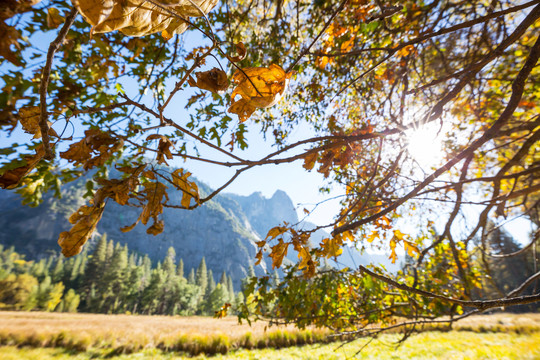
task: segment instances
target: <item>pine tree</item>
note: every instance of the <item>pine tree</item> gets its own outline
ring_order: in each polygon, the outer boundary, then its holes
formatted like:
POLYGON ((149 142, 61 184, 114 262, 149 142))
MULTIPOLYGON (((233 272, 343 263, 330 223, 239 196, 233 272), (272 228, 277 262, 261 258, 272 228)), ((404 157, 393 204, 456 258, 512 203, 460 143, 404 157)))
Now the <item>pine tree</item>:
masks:
POLYGON ((189 275, 187 280, 189 284, 197 285, 196 284, 195 273, 193 268, 191 268, 189 275))
POLYGON ((177 268, 177 273, 178 277, 183 278, 184 276, 184 263, 182 259, 180 258, 177 268))
POLYGON ((230 275, 227 278, 227 288, 229 295, 231 303, 234 299, 234 288, 232 278, 230 275))
POLYGON ((53 283, 59 282, 63 280, 62 279, 64 274, 64 257, 60 255, 57 259, 54 267, 51 274, 51 279, 53 283))
POLYGON ((163 269, 164 271, 167 275, 168 276, 172 278, 176 272, 176 253, 173 247, 169 247, 165 258, 163 264, 163 269))
POLYGON ((276 268, 274 271, 274 273, 272 279, 272 286, 277 287, 279 285, 280 281, 279 273, 278 272, 276 268))
POLYGON ((219 283, 225 286, 226 288, 227 286, 227 275, 224 270, 221 275, 219 283))
POLYGON ((205 293, 207 295, 209 294, 215 289, 216 285, 213 274, 212 269, 208 270, 208 274, 207 276, 208 280, 207 287, 205 293))
POLYGON ((208 285, 208 279, 207 268, 205 260, 205 258, 203 257, 196 272, 195 277, 195 284, 201 288, 201 295, 204 296, 208 285))

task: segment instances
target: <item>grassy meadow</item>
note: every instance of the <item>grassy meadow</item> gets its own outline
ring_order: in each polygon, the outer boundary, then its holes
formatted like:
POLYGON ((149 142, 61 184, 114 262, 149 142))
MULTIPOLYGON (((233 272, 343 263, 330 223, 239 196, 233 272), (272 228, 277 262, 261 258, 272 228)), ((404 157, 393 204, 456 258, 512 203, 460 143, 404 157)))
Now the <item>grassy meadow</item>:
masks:
POLYGON ((361 359, 540 359, 540 314, 501 314, 477 316, 466 319, 455 325, 452 332, 431 331, 415 335, 396 348, 397 334, 385 334, 374 340, 360 353, 355 354, 370 339, 359 339, 349 343, 328 342, 327 333, 320 330, 298 330, 292 327, 269 328, 265 330, 266 324, 261 322, 241 325, 232 317, 219 320, 205 317, 182 317, 114 315, 20 312, 0 312, 0 359, 94 359, 98 358, 119 359, 176 359, 191 356, 197 359, 211 358, 216 359, 344 359, 354 357, 361 359))

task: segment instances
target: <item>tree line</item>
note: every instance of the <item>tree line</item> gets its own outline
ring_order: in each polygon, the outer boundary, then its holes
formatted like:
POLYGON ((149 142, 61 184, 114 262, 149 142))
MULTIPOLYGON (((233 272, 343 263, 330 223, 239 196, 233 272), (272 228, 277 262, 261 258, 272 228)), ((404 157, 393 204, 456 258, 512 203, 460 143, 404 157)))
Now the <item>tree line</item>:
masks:
MULTIPOLYGON (((83 312, 117 314, 123 313, 177 315, 211 315, 226 303, 230 303, 234 313, 244 301, 243 292, 234 292, 232 277, 223 271, 218 282, 211 269, 207 269, 204 256, 196 269, 191 269, 186 276, 182 259, 177 262, 175 250, 171 247, 163 261, 154 265, 147 255, 142 256, 130 251, 127 245, 122 246, 103 235, 99 239, 93 252, 86 250, 77 256, 69 259, 54 254, 36 261, 28 261, 12 247, 6 248, 0 244, 0 310, 35 310, 65 312, 83 312)), ((248 275, 254 276, 251 266, 248 275)))

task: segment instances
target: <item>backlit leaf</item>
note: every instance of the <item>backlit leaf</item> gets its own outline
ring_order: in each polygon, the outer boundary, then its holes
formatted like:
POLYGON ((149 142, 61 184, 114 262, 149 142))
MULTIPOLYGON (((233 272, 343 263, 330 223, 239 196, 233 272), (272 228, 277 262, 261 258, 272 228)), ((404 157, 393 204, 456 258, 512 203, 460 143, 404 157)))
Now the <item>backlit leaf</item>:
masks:
POLYGON ((283 239, 279 239, 279 243, 271 247, 271 252, 269 255, 272 259, 272 267, 275 268, 279 268, 281 265, 284 257, 286 256, 289 244, 290 243, 285 243, 284 244, 283 239))
POLYGON ((47 16, 47 26, 52 29, 56 29, 57 28, 62 24, 63 24, 65 20, 60 14, 58 9, 52 7, 48 9, 47 16))
POLYGON ((232 80, 236 86, 231 95, 232 103, 229 112, 238 114, 240 121, 244 121, 249 118, 254 111, 258 108, 266 108, 275 105, 281 98, 287 87, 289 80, 293 72, 286 73, 279 65, 272 64, 269 68, 262 67, 248 68, 236 71, 232 80), (237 95, 241 96, 240 100, 234 101, 237 95))
POLYGON ((197 87, 201 89, 207 90, 217 94, 223 94, 229 86, 229 82, 226 74, 223 70, 216 68, 203 72, 197 72, 195 73, 197 81, 190 77, 188 80, 189 85, 193 87, 197 87))
POLYGON ((166 36, 170 37, 174 34, 179 34, 185 31, 188 26, 181 18, 198 17, 206 14, 217 4, 218 0, 169 0, 161 1, 166 8, 179 15, 179 18, 171 15, 165 10, 149 2, 142 0, 125 0, 121 1, 107 0, 73 0, 74 5, 79 11, 87 22, 93 25, 91 33, 104 33, 118 30, 126 35, 135 36, 142 36, 165 31, 166 36))

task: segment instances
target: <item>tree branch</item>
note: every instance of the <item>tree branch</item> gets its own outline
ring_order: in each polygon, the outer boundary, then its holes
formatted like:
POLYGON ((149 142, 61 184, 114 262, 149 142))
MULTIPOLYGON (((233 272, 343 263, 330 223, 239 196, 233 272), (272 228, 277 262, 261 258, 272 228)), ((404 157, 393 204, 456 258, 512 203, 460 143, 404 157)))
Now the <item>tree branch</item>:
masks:
POLYGON ((50 143, 47 106, 47 92, 54 55, 59 48, 73 23, 78 13, 77 9, 73 7, 67 16, 64 24, 57 36, 49 46, 45 67, 42 72, 40 87, 39 91, 40 97, 40 118, 39 122, 44 149, 45 153, 44 158, 48 160, 53 160, 54 158, 50 143))
MULTIPOLYGON (((512 94, 508 103, 504 110, 499 117, 489 129, 479 138, 468 147, 429 176, 417 186, 413 190, 385 209, 369 217, 335 228, 332 234, 334 236, 343 232, 354 229, 370 222, 393 211, 410 199, 417 195, 424 188, 463 159, 471 155, 481 146, 494 137, 497 133, 508 121, 508 120, 518 106, 524 90, 525 83, 540 57, 540 38, 539 36, 531 49, 528 58, 512 84, 512 94)), ((540 6, 533 11, 536 15, 540 14, 540 6)))
POLYGON ((359 269, 360 271, 369 275, 394 287, 407 292, 417 294, 425 297, 438 299, 463 306, 476 308, 480 310, 486 310, 491 308, 533 303, 540 301, 540 293, 532 295, 518 297, 490 300, 486 300, 468 301, 444 296, 427 291, 411 287, 400 283, 388 277, 369 270, 360 264, 359 269))

